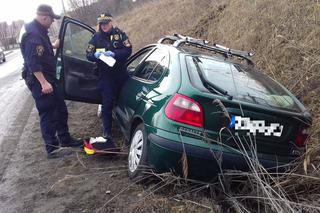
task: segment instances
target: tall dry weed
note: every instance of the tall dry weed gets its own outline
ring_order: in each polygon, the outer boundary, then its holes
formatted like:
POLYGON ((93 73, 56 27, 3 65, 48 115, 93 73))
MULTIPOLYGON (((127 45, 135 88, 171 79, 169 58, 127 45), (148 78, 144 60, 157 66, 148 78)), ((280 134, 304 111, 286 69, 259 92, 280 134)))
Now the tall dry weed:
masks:
POLYGON ((320 6, 319 2, 308 0, 303 1, 297 0, 286 0, 278 1, 272 0, 262 1, 258 0, 254 1, 239 1, 231 0, 226 2, 219 8, 213 8, 209 14, 219 14, 218 18, 208 26, 208 34, 205 39, 222 43, 235 48, 252 51, 256 53, 254 60, 258 68, 264 71, 276 80, 282 83, 300 99, 305 104, 312 114, 314 119, 312 132, 310 141, 315 144, 319 143, 320 131, 320 119, 319 115, 320 99, 318 95, 320 91, 320 6))
POLYGON ((297 168, 290 173, 275 176, 268 173, 254 160, 248 162, 252 169, 250 173, 228 172, 224 173, 222 179, 226 185, 242 180, 236 189, 229 190, 225 195, 226 200, 232 205, 232 209, 237 212, 247 212, 253 209, 259 212, 319 212, 320 197, 318 192, 320 188, 320 162, 318 158, 320 139, 320 2, 316 0, 199 0, 163 0, 161 1, 154 1, 140 8, 135 9, 118 19, 119 24, 129 35, 136 50, 147 44, 156 42, 159 38, 165 35, 175 33, 185 34, 225 45, 232 48, 256 52, 253 58, 257 68, 268 74, 273 78, 284 85, 303 102, 313 117, 313 124, 309 140, 310 148, 307 154, 310 160, 298 163, 297 168), (251 201, 253 205, 248 206, 251 201))

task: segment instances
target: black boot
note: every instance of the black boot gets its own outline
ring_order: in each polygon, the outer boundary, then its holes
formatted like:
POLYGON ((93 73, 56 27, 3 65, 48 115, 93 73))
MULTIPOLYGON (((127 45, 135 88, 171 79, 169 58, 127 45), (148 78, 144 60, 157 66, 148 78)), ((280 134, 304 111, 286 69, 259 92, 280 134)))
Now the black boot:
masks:
POLYGON ((82 147, 83 145, 83 140, 81 139, 76 139, 70 136, 70 139, 67 141, 62 141, 64 142, 60 141, 61 148, 62 147, 82 147))

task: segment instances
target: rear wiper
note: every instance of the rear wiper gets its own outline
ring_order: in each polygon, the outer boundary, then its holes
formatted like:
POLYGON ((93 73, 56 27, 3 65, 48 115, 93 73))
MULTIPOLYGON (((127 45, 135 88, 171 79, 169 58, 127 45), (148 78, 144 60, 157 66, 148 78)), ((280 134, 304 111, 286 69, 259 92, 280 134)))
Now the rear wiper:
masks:
POLYGON ((227 96, 229 100, 232 100, 233 98, 233 96, 228 94, 228 91, 227 91, 212 83, 207 79, 198 63, 202 63, 202 61, 197 57, 192 57, 196 67, 201 81, 206 88, 211 92, 218 92, 223 95, 227 96))
POLYGON ((269 106, 273 107, 278 105, 272 105, 268 103, 268 101, 262 98, 255 96, 252 95, 247 92, 247 96, 255 103, 258 104, 262 104, 262 102, 266 105, 269 106), (261 101, 259 101, 260 99, 261 101))

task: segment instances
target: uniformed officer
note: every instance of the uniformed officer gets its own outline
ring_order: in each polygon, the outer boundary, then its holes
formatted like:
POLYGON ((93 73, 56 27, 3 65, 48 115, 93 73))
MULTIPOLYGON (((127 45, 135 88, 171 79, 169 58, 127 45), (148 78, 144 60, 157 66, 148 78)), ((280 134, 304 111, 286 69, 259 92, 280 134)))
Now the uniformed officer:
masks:
POLYGON ((67 123, 68 115, 67 108, 62 95, 59 92, 57 88, 56 71, 56 61, 54 55, 53 48, 58 48, 59 44, 59 39, 52 45, 48 36, 48 30, 55 19, 59 19, 61 17, 54 14, 54 13, 50 5, 40 5, 37 10, 36 18, 31 22, 25 25, 21 36, 21 50, 24 60, 23 77, 25 80, 27 85, 30 90, 35 101, 36 107, 39 113, 40 119, 40 124, 42 136, 44 140, 48 158, 52 158, 59 157, 59 142, 61 146, 79 146, 83 143, 74 139, 70 136, 67 123))
POLYGON ((88 47, 86 51, 88 60, 95 62, 97 62, 99 73, 99 86, 102 96, 103 137, 108 141, 112 143, 111 147, 114 147, 111 137, 112 109, 114 101, 118 94, 121 88, 128 78, 128 74, 125 65, 126 59, 132 54, 132 47, 128 37, 125 33, 118 28, 113 26, 113 17, 108 13, 103 13, 99 15, 97 20, 98 24, 98 32, 95 33, 89 42, 88 47), (117 62, 111 67, 98 58, 102 55, 114 58, 117 62))

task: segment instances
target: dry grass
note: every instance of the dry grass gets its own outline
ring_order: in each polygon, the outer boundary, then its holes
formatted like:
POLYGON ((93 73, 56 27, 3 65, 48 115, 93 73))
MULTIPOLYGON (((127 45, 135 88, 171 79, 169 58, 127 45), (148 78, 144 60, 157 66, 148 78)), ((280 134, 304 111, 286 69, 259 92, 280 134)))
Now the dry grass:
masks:
POLYGON ((117 20, 121 29, 122 27, 128 34, 133 44, 134 49, 136 50, 147 44, 154 43, 164 35, 172 34, 176 32, 182 33, 191 28, 195 21, 200 18, 205 10, 210 7, 212 1, 208 0, 202 0, 198 1, 194 0, 183 0, 173 1, 166 0, 162 1, 153 1, 140 8, 137 8, 124 16, 119 17, 117 20))
MULTIPOLYGON (((119 26, 127 32, 136 50, 149 43, 154 43, 164 35, 175 33, 185 34, 229 46, 235 49, 248 50, 255 52, 254 59, 256 66, 284 85, 302 101, 313 116, 313 125, 310 138, 310 148, 305 161, 297 165, 293 172, 278 176, 268 174, 257 164, 252 165, 253 170, 249 173, 229 172, 223 174, 221 184, 226 201, 230 207, 231 211, 240 212, 256 211, 263 212, 319 212, 320 196, 318 192, 320 188, 320 167, 318 154, 320 150, 320 99, 318 95, 320 91, 320 2, 313 0, 254 0, 250 1, 244 0, 197 0, 179 0, 175 1, 163 0, 152 2, 140 8, 136 8, 128 14, 118 18, 119 26), (229 185, 238 181, 237 187, 226 191, 225 185, 229 185)), ((152 197, 160 205, 170 201, 152 197)), ((154 210, 149 206, 148 210, 154 210)))
POLYGON ((318 96, 320 89, 320 1, 308 0, 255 0, 251 1, 241 0, 198 0, 179 0, 175 1, 163 0, 149 3, 142 7, 136 8, 124 16, 118 18, 119 26, 128 33, 136 50, 147 44, 156 42, 161 37, 168 34, 176 33, 185 34, 229 46, 235 49, 248 50, 255 52, 254 60, 258 68, 265 71, 273 78, 285 85, 291 91, 304 103, 312 114, 314 119, 311 140, 312 145, 319 143, 320 131, 320 100, 318 96))

